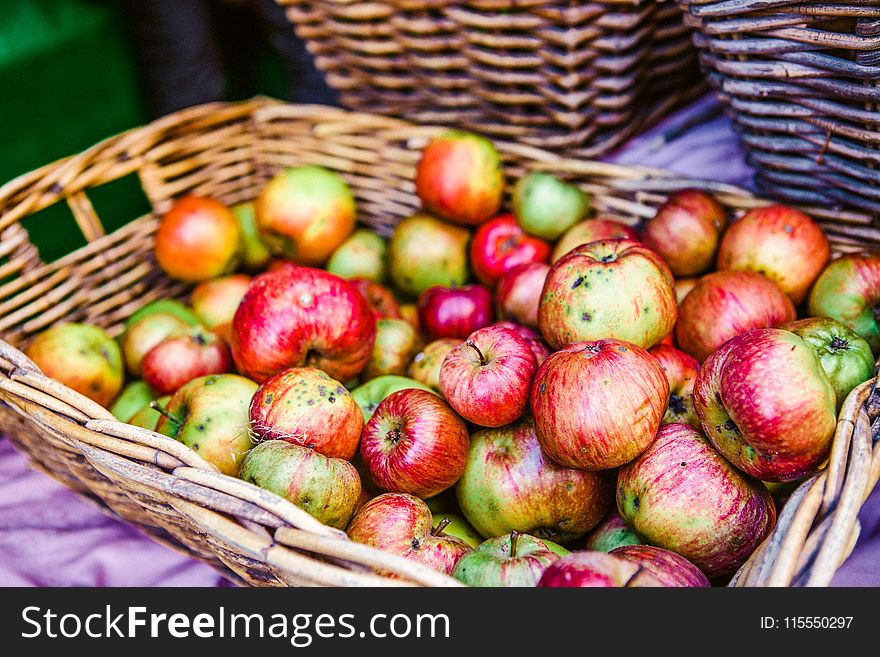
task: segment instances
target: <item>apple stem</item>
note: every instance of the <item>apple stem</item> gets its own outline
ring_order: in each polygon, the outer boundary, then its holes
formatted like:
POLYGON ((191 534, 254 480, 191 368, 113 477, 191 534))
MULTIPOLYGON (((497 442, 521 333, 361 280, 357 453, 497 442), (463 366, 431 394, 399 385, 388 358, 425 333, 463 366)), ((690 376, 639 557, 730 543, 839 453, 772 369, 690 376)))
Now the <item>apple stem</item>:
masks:
POLYGON ((514 558, 516 557, 518 537, 519 537, 519 533, 515 531, 511 531, 510 536, 510 558, 514 558))
POLYGON ((149 403, 150 408, 154 409, 169 421, 173 423, 178 426, 182 425, 182 420, 178 418, 173 415, 164 407, 158 402, 158 401, 154 400, 149 403))
POLYGON ((443 535, 443 532, 447 526, 451 523, 451 519, 447 517, 443 517, 440 521, 436 527, 431 530, 431 535, 437 537, 443 535))
POLYGON ((624 585, 624 587, 631 587, 635 581, 638 577, 645 569, 644 567, 640 565, 631 577, 627 581, 624 585))
POLYGON ((465 344, 475 350, 478 355, 480 360, 480 364, 483 366, 487 365, 487 361, 483 353, 473 341, 467 338, 465 344))

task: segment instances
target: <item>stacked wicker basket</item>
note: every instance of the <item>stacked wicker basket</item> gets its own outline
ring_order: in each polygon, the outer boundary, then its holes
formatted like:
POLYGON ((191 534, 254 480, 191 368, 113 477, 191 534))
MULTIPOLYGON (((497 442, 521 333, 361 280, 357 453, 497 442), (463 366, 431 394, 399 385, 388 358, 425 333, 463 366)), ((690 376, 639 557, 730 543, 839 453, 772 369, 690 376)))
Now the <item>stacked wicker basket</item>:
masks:
MULTIPOLYGON (((177 196, 193 191, 234 203, 253 198, 271 176, 282 168, 312 162, 340 171, 356 193, 362 222, 384 231, 419 205, 412 186, 413 169, 426 139, 442 130, 378 116, 257 99, 246 103, 198 106, 111 138, 82 153, 40 169, 0 187, 0 428, 45 472, 163 542, 210 563, 232 579, 254 585, 378 585, 393 584, 454 585, 455 581, 418 565, 351 542, 340 531, 327 528, 285 500, 239 480, 219 474, 190 449, 172 439, 116 421, 107 410, 45 376, 18 350, 36 333, 60 320, 94 322, 118 334, 126 317, 146 301, 165 296, 185 297, 187 289, 166 279, 152 259, 153 235, 160 215, 177 196), (43 265, 20 223, 29 216, 61 201, 66 203, 90 244, 55 262, 43 265), (88 196, 93 189, 129 174, 137 174, 154 211, 107 236, 88 196), (400 580, 374 574, 373 568, 398 574, 400 580)), ((853 391, 842 408, 829 464, 795 491, 780 513, 777 526, 734 579, 735 585, 826 585, 854 545, 859 532, 858 511, 880 476, 880 445, 877 441, 880 400, 875 378, 853 391)), ((529 146, 498 141, 511 177, 536 168, 553 171, 593 194, 597 209, 631 223, 653 214, 668 192, 689 185, 712 191, 734 213, 762 204, 762 200, 729 185, 679 179, 665 172, 568 159, 529 146)), ((834 249, 853 248, 852 239, 842 242, 831 233, 834 249)), ((825 226, 836 226, 835 214, 824 213, 825 226)))

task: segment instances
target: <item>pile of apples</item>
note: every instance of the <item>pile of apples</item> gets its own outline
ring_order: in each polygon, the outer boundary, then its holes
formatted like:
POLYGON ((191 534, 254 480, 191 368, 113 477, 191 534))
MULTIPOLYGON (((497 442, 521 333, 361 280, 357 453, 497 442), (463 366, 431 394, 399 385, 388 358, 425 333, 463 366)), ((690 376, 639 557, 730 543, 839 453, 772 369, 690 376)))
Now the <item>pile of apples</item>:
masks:
POLYGON ((149 303, 129 318, 117 342, 96 326, 63 323, 35 337, 26 352, 45 372, 111 409, 118 419, 180 440, 220 470, 282 496, 352 539, 425 564, 475 586, 701 586, 725 582, 774 528, 778 496, 821 467, 828 457, 839 409, 850 390, 871 377, 880 347, 880 256, 854 253, 830 261, 829 243, 811 217, 786 206, 757 207, 734 221, 713 197, 695 189, 673 193, 653 218, 633 227, 593 214, 589 195, 549 173, 533 171, 515 182, 509 212, 501 212, 506 182, 500 156, 490 140, 455 130, 431 140, 423 150, 414 182, 424 210, 399 222, 389 239, 356 225, 356 200, 342 176, 320 166, 301 166, 280 172, 251 203, 229 208, 216 200, 191 195, 178 199, 160 221, 154 257, 169 277, 196 284, 188 305, 168 299, 149 303))

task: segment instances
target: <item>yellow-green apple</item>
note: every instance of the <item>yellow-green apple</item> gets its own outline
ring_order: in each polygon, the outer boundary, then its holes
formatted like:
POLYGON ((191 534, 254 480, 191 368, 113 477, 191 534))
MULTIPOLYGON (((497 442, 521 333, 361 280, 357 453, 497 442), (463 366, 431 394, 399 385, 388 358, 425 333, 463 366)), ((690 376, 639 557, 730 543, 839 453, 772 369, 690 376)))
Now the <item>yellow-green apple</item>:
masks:
POLYGON ((646 349, 660 342, 675 326, 678 309, 674 292, 672 275, 662 259, 639 242, 618 239, 594 242, 576 247, 552 266, 544 285, 538 313, 540 331, 551 347, 558 349, 573 342, 611 338, 628 341, 646 349))
POLYGON ((701 423, 694 410, 693 397, 693 387, 700 365, 696 359, 672 346, 665 344, 660 344, 650 348, 649 353, 655 357, 667 378, 670 388, 669 403, 660 424, 677 423, 687 424, 697 429, 701 429, 701 423))
POLYGON ((830 254, 829 242, 819 227, 808 215, 784 205, 772 205, 751 210, 732 224, 723 237, 718 253, 717 266, 718 270, 747 270, 757 272, 775 281, 797 306, 805 299, 810 288, 828 261, 830 254))
POLYGON ((655 216, 647 222, 642 232, 642 238, 645 244, 659 254, 667 263, 674 276, 688 277, 704 273, 713 267, 719 242, 727 224, 726 214, 722 206, 710 195, 699 190, 689 189, 671 194, 669 198, 658 210, 655 216))
POLYGON ((463 339, 476 330, 492 323, 494 319, 494 311, 491 292, 483 285, 470 285, 459 288, 438 286, 431 287, 420 295, 418 305, 420 327, 430 340, 446 337, 450 337, 463 339))
POLYGON ((540 445, 552 460, 566 467, 593 471, 617 467, 637 457, 653 440, 665 412, 669 396, 669 383, 657 360, 641 347, 619 340, 608 339, 575 343, 550 355, 537 370, 531 392, 531 406, 540 445))
POLYGON ((458 559, 471 551, 471 547, 461 539, 445 534, 442 528, 433 528, 431 512, 424 501, 415 496, 403 493, 385 493, 370 500, 356 513, 347 530, 349 537, 356 542, 366 544, 381 550, 416 561, 451 576, 458 559))
POLYGON ((252 448, 241 465, 239 478, 274 493, 301 508, 326 525, 345 530, 352 517, 361 493, 361 482, 358 473, 352 464, 342 459, 326 457, 307 447, 282 441, 265 441, 252 448))
POLYGON ((242 248, 242 236, 238 221, 233 213, 226 205, 214 199, 190 194, 174 201, 169 210, 163 215, 155 236, 155 253, 156 261, 165 273, 172 278, 187 282, 197 282, 224 275, 234 271, 240 260, 242 248))
POLYGON ((367 279, 355 278, 349 281, 366 300, 372 311, 377 321, 381 319, 401 319, 400 308, 398 303, 393 294, 389 289, 378 283, 367 279))
MULTIPOLYGON (((438 512, 432 509, 432 527, 437 528, 442 521, 445 525, 443 530, 446 534, 459 538, 473 548, 476 548, 483 540, 479 534, 467 521, 464 517, 456 513, 442 512, 438 512)), ((431 502, 440 496, 436 496, 427 501, 429 507, 431 507, 431 502)), ((447 490, 452 493, 452 488, 447 490)))
POLYGON ((232 362, 227 345, 217 334, 200 328, 193 329, 185 336, 167 338, 151 349, 144 357, 141 364, 141 369, 144 381, 159 395, 171 394, 188 382, 198 377, 228 372, 232 371, 232 362))
POLYGON ((662 426, 655 440, 641 456, 620 468, 617 483, 617 506, 623 518, 650 544, 676 552, 696 565, 711 579, 731 573, 748 558, 774 527, 776 515, 772 498, 762 482, 740 472, 716 451, 703 434, 685 424, 671 424, 662 426))
POLYGON ((740 334, 753 329, 779 326, 796 318, 795 308, 789 297, 771 280, 757 273, 748 271, 720 271, 703 276, 679 306, 679 319, 675 329, 675 337, 680 348, 701 362, 728 340, 740 334))
POLYGON ((680 306, 684 299, 692 289, 696 286, 699 280, 696 276, 691 278, 681 278, 677 279, 674 286, 677 302, 680 306))
POLYGON ((506 272, 519 265, 538 262, 546 262, 550 254, 550 244, 539 238, 526 234, 512 214, 503 214, 490 220, 479 227, 471 240, 469 252, 472 271, 481 284, 494 288, 506 272))
POLYGON ((664 583, 648 569, 622 557, 603 552, 587 551, 576 551, 559 559, 547 567, 537 585, 539 587, 595 587, 606 588, 629 587, 663 587, 664 583))
POLYGON ((246 271, 255 272, 263 270, 271 259, 271 253, 259 234, 256 223, 254 203, 246 202, 233 206, 232 210, 238 221, 241 233, 242 245, 241 265, 246 271))
POLYGON ((142 380, 137 380, 131 382, 124 387, 109 409, 114 416, 122 422, 126 422, 155 399, 156 395, 154 391, 142 380))
POLYGON ((232 355, 238 370, 246 376, 260 382, 290 367, 308 366, 324 370, 332 377, 341 381, 349 381, 358 375, 370 359, 376 332, 376 321, 367 301, 349 282, 327 272, 307 267, 287 266, 260 275, 254 278, 234 317, 231 343, 232 355))
POLYGON ((387 278, 387 255, 388 247, 387 240, 375 232, 365 229, 357 229, 342 242, 331 255, 326 264, 326 270, 343 278, 350 279, 359 278, 383 284, 387 278))
POLYGON ((561 543, 567 543, 582 536, 598 524, 613 503, 613 472, 590 472, 565 468, 549 460, 540 447, 532 418, 526 417, 511 425, 478 431, 473 434, 464 472, 455 489, 462 513, 482 536, 489 538, 517 531, 561 543))
POLYGON ((460 477, 464 470, 469 444, 468 432, 464 423, 447 404, 434 393, 418 389, 408 388, 392 393, 382 400, 365 426, 361 437, 360 454, 374 482, 383 490, 409 493, 425 499, 433 496, 451 487, 460 477))
POLYGON ((561 180, 552 174, 535 171, 520 178, 514 188, 512 196, 512 207, 517 220, 527 233, 552 241, 559 239, 562 234, 587 216, 591 208, 590 196, 578 188, 561 180))
POLYGON ((473 332, 465 340, 450 351, 443 361, 440 372, 440 388, 446 400, 458 414, 470 422, 486 427, 499 427, 515 421, 527 411, 532 380, 537 369, 537 363, 529 343, 515 331, 498 325, 491 325, 473 332))
POLYGON ((514 322, 506 321, 501 321, 496 325, 505 327, 515 331, 528 342, 536 359, 537 365, 541 365, 546 358, 550 355, 551 350, 540 334, 531 328, 514 322))
POLYGON ((548 264, 541 262, 520 265, 510 270, 501 278, 496 290, 496 296, 501 315, 505 318, 533 328, 538 328, 538 311, 544 285, 551 268, 548 264))
POLYGON ((40 369, 47 376, 86 396, 106 408, 111 404, 121 391, 124 381, 124 371, 122 355, 119 347, 103 328, 94 325, 81 323, 63 323, 54 325, 37 335, 25 349, 25 353, 40 369))
POLYGON ((556 262, 576 247, 596 241, 612 239, 625 239, 635 241, 640 239, 638 232, 632 227, 609 218, 598 217, 593 219, 588 219, 577 223, 565 232, 556 243, 550 257, 551 264, 556 262))
POLYGON ((810 294, 808 305, 810 315, 835 319, 853 330, 870 345, 875 356, 880 356, 880 280, 880 255, 873 253, 855 253, 843 255, 829 263, 819 276, 810 294))
POLYGON ((598 526, 587 535, 584 548, 591 551, 610 552, 619 547, 627 545, 640 545, 644 542, 620 515, 615 506, 609 512, 598 526))
POLYGON ((496 214, 501 204, 504 187, 504 177, 501 158, 491 141, 482 136, 458 130, 451 130, 430 140, 423 150, 415 174, 416 192, 426 210, 455 223, 470 226, 478 225, 496 214))
POLYGON ((193 291, 191 297, 192 308, 204 326, 211 330, 216 331, 228 343, 230 339, 231 325, 236 311, 250 284, 251 277, 244 274, 234 274, 228 276, 201 282, 193 291))
POLYGON ((157 312, 144 315, 136 321, 128 325, 120 337, 120 345, 127 371, 137 378, 142 375, 141 367, 144 358, 152 349, 165 340, 172 337, 182 337, 190 334, 194 327, 176 315, 166 312, 157 312))
POLYGON ((469 586, 482 587, 535 587, 547 567, 560 558, 541 539, 514 531, 507 535, 491 538, 482 543, 471 552, 460 558, 453 572, 453 576, 469 586))
POLYGON ((421 334, 421 328, 418 317, 418 308, 416 303, 404 303, 399 305, 399 313, 401 318, 408 322, 421 334))
POLYGON ((628 560, 645 569, 662 582, 664 587, 711 587, 710 583, 705 574, 695 565, 683 557, 669 550, 649 545, 625 545, 611 550, 610 554, 628 560))
POLYGON ((338 173, 318 165, 302 165, 279 172, 264 186, 255 202, 256 223, 261 238, 274 255, 284 257, 298 264, 314 266, 321 265, 354 229, 356 218, 355 199, 347 183, 338 173))
POLYGON ((390 394, 399 390, 411 388, 434 392, 434 389, 422 382, 409 378, 397 375, 382 375, 366 382, 354 388, 351 392, 352 397, 362 412, 365 424, 370 419, 381 401, 390 394))
POLYGON ((468 247, 471 232, 461 227, 452 225, 425 214, 416 214, 402 220, 394 229, 388 246, 388 263, 389 275, 396 289, 413 299, 432 286, 463 286, 469 280, 468 247))
POLYGON ((381 319, 377 321, 376 336, 371 357, 362 373, 361 377, 364 381, 384 375, 405 375, 408 366, 413 357, 418 353, 422 345, 421 338, 411 324, 401 319, 381 319))
POLYGON ((435 390, 440 391, 440 371, 443 361, 448 353, 462 341, 457 338, 440 338, 429 343, 414 357, 409 365, 408 376, 417 381, 435 390))
POLYGON ((155 430, 159 433, 172 437, 186 445, 226 475, 238 476, 240 466, 247 453, 254 445, 249 429, 248 408, 252 397, 257 388, 256 383, 236 374, 221 374, 200 377, 189 382, 176 391, 165 405, 157 401, 152 403, 162 416, 159 420, 155 430))
POLYGON ((155 431, 158 423, 162 416, 156 408, 165 408, 172 397, 167 395, 155 399, 132 416, 127 420, 127 424, 138 427, 155 431))
POLYGON ((283 440, 310 448, 327 457, 349 459, 355 454, 362 429, 364 425, 363 414, 349 391, 340 383, 321 370, 306 367, 285 370, 263 382, 253 396, 249 409, 249 417, 252 429, 262 440, 283 440))
POLYGON ((133 312, 124 322, 125 329, 129 328, 135 323, 139 321, 146 316, 159 313, 164 313, 173 315, 182 320, 190 326, 195 327, 201 326, 201 322, 192 310, 184 304, 178 300, 162 298, 146 303, 133 312))
POLYGON ((730 339, 708 358, 701 368, 694 385, 694 405, 706 434, 721 454, 740 470, 763 481, 782 482, 791 481, 812 473, 825 460, 830 450, 837 419, 835 393, 814 350, 801 338, 789 331, 771 328, 753 330, 730 339))
POLYGON ((814 351, 836 395, 838 412, 853 388, 873 377, 875 363, 870 346, 853 331, 836 320, 823 317, 811 317, 784 324, 780 328, 793 332, 806 342, 814 351))

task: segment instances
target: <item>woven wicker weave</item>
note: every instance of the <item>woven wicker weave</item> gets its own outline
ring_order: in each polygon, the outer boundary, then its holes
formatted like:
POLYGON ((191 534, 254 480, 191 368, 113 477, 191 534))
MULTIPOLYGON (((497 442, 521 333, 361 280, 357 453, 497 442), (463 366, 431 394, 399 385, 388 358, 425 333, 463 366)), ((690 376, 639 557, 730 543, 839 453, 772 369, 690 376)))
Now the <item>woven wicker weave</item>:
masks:
MULTIPOLYGON (((417 207, 412 181, 414 167, 427 138, 443 128, 414 126, 399 120, 317 106, 293 106, 263 99, 237 104, 216 104, 192 108, 107 140, 81 154, 39 169, 0 187, 0 428, 45 472, 160 540, 210 563, 236 581, 257 585, 318 584, 332 585, 455 584, 453 580, 418 565, 351 542, 340 531, 327 528, 290 503, 239 480, 220 475, 189 448, 169 438, 116 421, 107 410, 45 376, 18 350, 37 332, 61 320, 95 322, 118 335, 125 317, 146 301, 163 296, 185 297, 189 290, 166 279, 153 262, 152 247, 156 216, 144 216, 107 236, 88 198, 89 191, 123 176, 137 174, 156 214, 166 210, 174 197, 189 192, 214 195, 231 204, 254 197, 266 181, 281 168, 310 162, 340 170, 357 195, 361 221, 384 232, 417 207), (90 244, 53 263, 43 265, 19 222, 58 201, 67 203, 90 244), (400 580, 376 576, 371 566, 399 574, 400 580)), ((874 379, 852 392, 843 408, 829 466, 798 489, 781 512, 777 528, 738 575, 735 584, 826 584, 851 549, 859 530, 856 514, 880 475, 880 444, 873 441, 880 412, 880 397, 874 379)), ((510 178, 540 167, 571 179, 593 195, 597 209, 631 223, 652 215, 669 191, 687 186, 708 188, 735 213, 764 203, 730 185, 681 179, 660 171, 567 159, 527 146, 499 142, 510 178)), ((853 248, 858 241, 831 233, 836 250, 853 248)), ((825 212, 824 225, 833 230, 840 218, 825 212)))
POLYGON ((709 80, 731 111, 757 172, 757 183, 764 192, 789 201, 862 209, 880 219, 880 2, 873 0, 806 2, 796 0, 678 0, 687 11, 687 22, 699 29, 694 39, 702 51, 701 60, 709 80))
POLYGON ((680 10, 669 0, 615 0, 585 3, 555 0, 279 0, 331 85, 340 91, 342 103, 350 109, 404 117, 419 122, 471 127, 485 134, 590 157, 605 153, 673 108, 703 90, 688 29, 682 23, 680 10))

